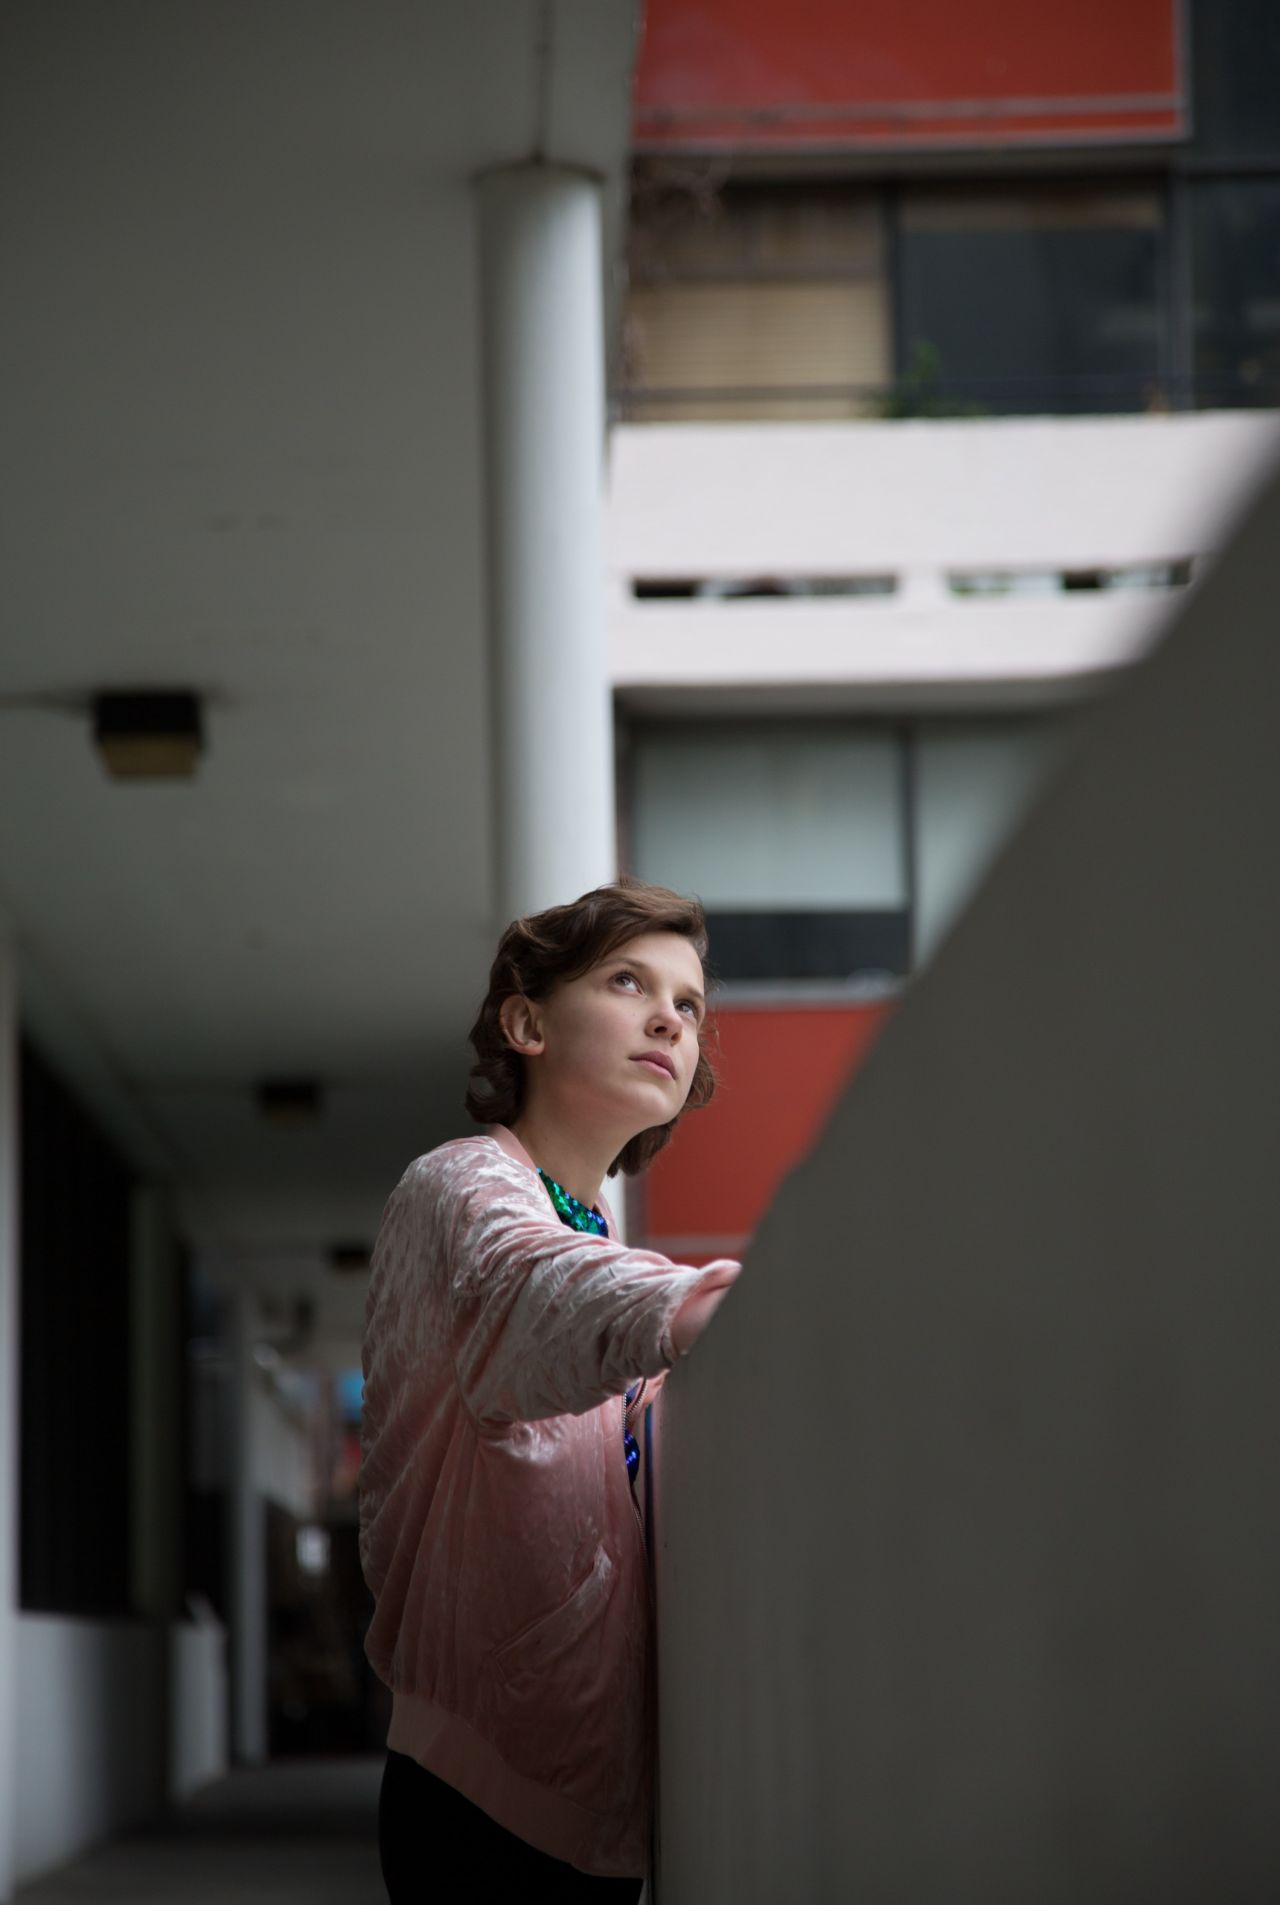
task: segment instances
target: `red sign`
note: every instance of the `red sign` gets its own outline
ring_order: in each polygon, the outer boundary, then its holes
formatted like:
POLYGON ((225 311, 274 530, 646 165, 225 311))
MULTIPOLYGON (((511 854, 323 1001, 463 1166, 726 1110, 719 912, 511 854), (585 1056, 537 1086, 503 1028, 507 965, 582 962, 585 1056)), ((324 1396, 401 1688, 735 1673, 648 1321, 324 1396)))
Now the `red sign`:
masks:
POLYGON ((716 1095, 705 1109, 689 1113, 642 1180, 644 1211, 636 1242, 660 1251, 679 1262, 698 1266, 716 1256, 739 1257, 786 1172, 809 1152, 839 1096, 897 1001, 893 995, 868 1003, 833 1004, 721 1005, 714 1014, 719 1036, 705 1046, 719 1082, 716 1095))
POLYGON ((633 145, 636 150, 961 149, 1178 140, 1189 134, 1179 0, 1073 0, 1071 6, 1037 7, 1020 0, 648 0, 633 92, 633 145))

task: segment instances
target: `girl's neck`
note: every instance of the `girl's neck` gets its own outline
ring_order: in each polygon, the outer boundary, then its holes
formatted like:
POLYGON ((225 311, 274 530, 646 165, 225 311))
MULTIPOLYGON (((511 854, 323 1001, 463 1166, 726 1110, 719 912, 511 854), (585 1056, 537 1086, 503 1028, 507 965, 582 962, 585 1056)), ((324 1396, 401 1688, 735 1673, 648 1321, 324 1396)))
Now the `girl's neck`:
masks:
POLYGON ((528 1109, 509 1127, 537 1166, 588 1209, 597 1208, 603 1182, 609 1165, 621 1147, 608 1141, 568 1131, 539 1117, 535 1109, 528 1109))

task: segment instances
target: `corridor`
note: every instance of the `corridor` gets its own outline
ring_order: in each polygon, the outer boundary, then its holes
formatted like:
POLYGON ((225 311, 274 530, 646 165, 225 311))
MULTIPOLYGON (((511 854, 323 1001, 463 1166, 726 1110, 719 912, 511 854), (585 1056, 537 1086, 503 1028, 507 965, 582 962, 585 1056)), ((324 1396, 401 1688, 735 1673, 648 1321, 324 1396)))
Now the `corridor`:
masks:
POLYGON ((376 1822, 382 1755, 349 1758, 297 1758, 234 1772, 204 1788, 160 1825, 123 1837, 17 1891, 21 1905, 81 1905, 88 1901, 128 1901, 130 1905, 212 1905, 285 1905, 294 1900, 312 1905, 386 1905, 377 1859, 376 1822))

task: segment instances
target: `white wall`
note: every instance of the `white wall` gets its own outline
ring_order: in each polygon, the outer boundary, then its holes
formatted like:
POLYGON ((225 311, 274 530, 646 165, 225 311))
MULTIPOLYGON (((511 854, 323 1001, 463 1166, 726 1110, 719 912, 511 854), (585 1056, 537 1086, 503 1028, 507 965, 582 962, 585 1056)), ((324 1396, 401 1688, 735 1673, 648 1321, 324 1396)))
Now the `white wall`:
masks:
POLYGON ((95 1621, 26 1613, 19 1615, 14 1696, 8 1701, 19 1749, 13 1766, 13 1882, 24 1885, 111 1838, 154 1821, 167 1801, 179 1802, 228 1770, 226 1630, 211 1617, 167 1624, 141 1621, 95 1621))
POLYGON ((612 555, 615 575, 928 572, 1005 563, 1022 570, 1053 561, 1076 569, 1222 546, 1234 515, 1276 452, 1278 421, 1275 411, 1228 411, 1133 416, 813 422, 631 424, 615 426, 610 438, 612 555))
POLYGON ((1166 642, 1090 719, 928 969, 914 982, 809 1155, 791 1172, 755 1234, 740 1282, 661 1399, 658 1585, 661 1905, 849 1898, 963 1905, 1123 1905, 1274 1896, 1280 1853, 1274 1770, 1280 1763, 1280 1537, 1275 1345, 1280 1332, 1280 1204, 1274 1188, 1280 1109, 1277 881, 1280 473, 1166 642))
POLYGON ((1064 570, 1125 568, 1194 557, 1199 572, 1215 558, 1235 512, 1276 453, 1280 418, 1267 411, 1108 417, 822 423, 618 425, 610 436, 611 679, 623 704, 648 713, 745 711, 765 697, 778 709, 1032 706, 1092 691, 1143 654, 1178 610, 1185 589, 1060 590, 1064 570), (887 576, 897 580, 894 596, 734 600, 635 600, 635 578, 887 576), (1055 581, 1056 593, 966 599, 950 592, 947 578, 994 570, 1055 581))
POLYGON ((18 1748, 14 1768, 14 1876, 22 1883, 76 1856, 102 1840, 149 1821, 163 1803, 167 1778, 165 1678, 167 1634, 163 1627, 142 1621, 97 1621, 24 1613, 19 1618, 14 1724, 18 1748))
POLYGON ((169 1631, 170 1663, 170 1750, 168 1776, 168 1797, 178 1804, 205 1784, 228 1771, 228 1655, 226 1629, 211 1614, 195 1620, 173 1624, 169 1631))

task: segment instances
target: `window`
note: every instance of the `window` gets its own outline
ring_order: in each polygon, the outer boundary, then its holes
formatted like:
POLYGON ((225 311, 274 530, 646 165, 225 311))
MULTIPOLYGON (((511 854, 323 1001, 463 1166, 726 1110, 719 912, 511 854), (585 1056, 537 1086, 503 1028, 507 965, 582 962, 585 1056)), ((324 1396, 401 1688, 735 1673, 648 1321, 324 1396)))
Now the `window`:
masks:
POLYGON ((972 899, 1007 839, 1013 835, 1042 784, 1076 740, 1079 725, 1088 719, 1088 709, 975 717, 925 717, 914 724, 916 751, 916 795, 918 883, 916 958, 918 966, 929 960, 955 920, 972 899))
POLYGON ((1168 407, 1160 376, 1168 360, 1160 290, 1163 249, 1162 200, 1148 183, 1121 190, 1045 181, 1015 186, 912 188, 902 195, 898 227, 898 371, 909 399, 937 401, 987 414, 1062 414, 1112 412, 1168 407))
POLYGON ((1197 179, 1190 186, 1194 294, 1193 325, 1197 405, 1202 408, 1280 405, 1280 176, 1271 178, 1197 179))
POLYGON ((647 183, 642 172, 632 199, 627 309, 624 327, 624 412, 637 420, 855 417, 874 413, 889 378, 889 338, 880 212, 875 194, 843 182, 811 181, 677 191, 647 183))
POLYGON ((1280 112, 1276 109, 1280 88, 1280 10, 1273 0, 1195 0, 1192 11, 1194 149, 1199 155, 1235 158, 1267 156, 1280 160, 1280 112))
POLYGON ((699 896, 709 917, 711 970, 719 980, 847 979, 863 975, 904 975, 909 967, 910 929, 901 742, 888 724, 766 722, 645 724, 631 739, 629 822, 632 867, 639 876, 699 896))

